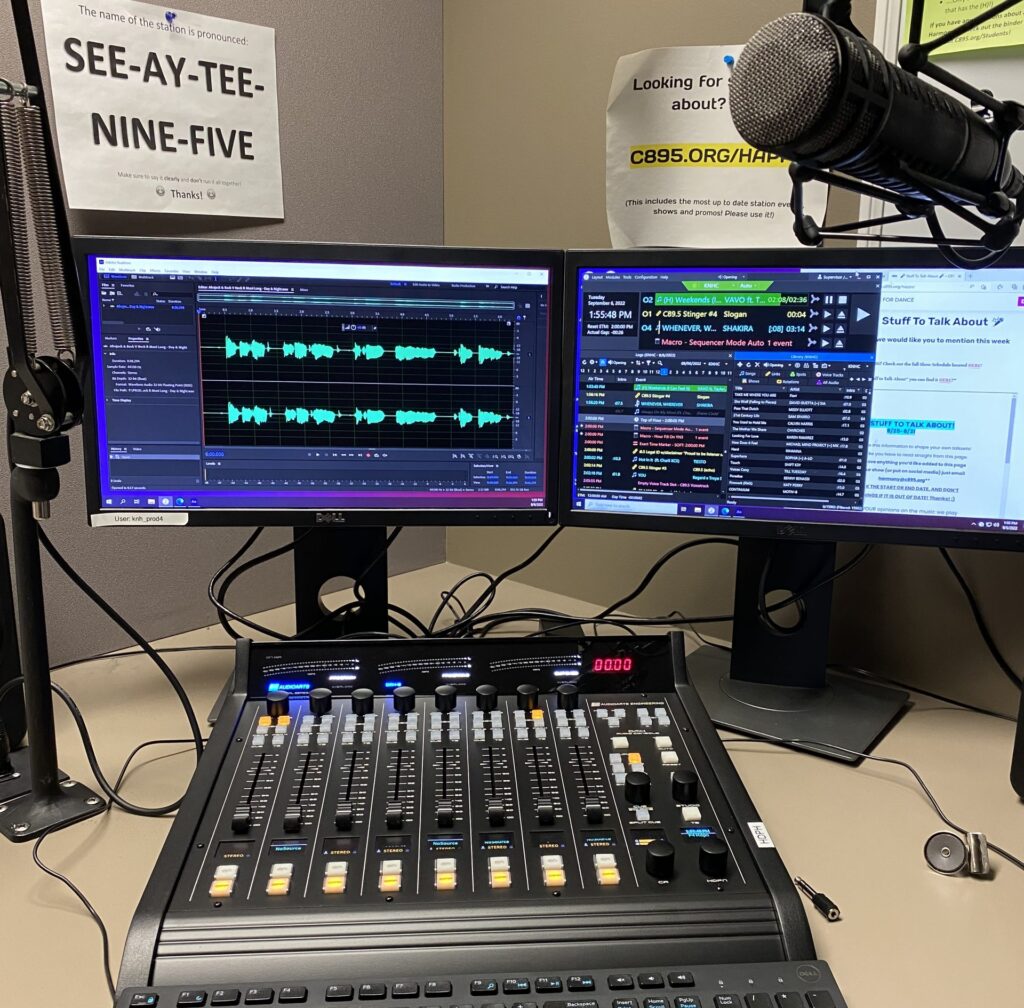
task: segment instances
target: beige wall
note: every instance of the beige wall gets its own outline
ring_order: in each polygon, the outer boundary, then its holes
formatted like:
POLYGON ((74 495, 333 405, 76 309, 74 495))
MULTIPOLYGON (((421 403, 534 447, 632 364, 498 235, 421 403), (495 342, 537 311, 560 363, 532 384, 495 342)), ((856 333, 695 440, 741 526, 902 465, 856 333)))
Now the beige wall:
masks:
MULTIPOLYGON (((676 0, 444 0, 445 234, 448 243, 573 247, 608 246, 605 212, 605 104, 614 64, 620 55, 649 47, 679 44, 728 44, 745 40, 761 23, 800 6, 793 0, 701 4, 676 0)), ((836 593, 833 658, 1010 709, 1015 697, 980 645, 959 591, 934 550, 879 549, 836 593)), ((654 559, 680 541, 680 536, 577 529, 566 532, 545 557, 518 577, 542 587, 606 603, 625 595, 654 559)), ((648 615, 680 609, 692 615, 730 610, 734 558, 722 546, 690 551, 672 562, 633 609, 648 615)), ((1009 658, 1024 671, 1024 633, 1019 616, 1024 557, 977 553, 961 558, 1009 658)), ((532 530, 452 530, 448 537, 448 557, 455 562, 496 571, 524 557, 543 534, 532 530)), ((874 22, 874 3, 856 4, 856 22, 869 33, 874 22)))
MULTIPOLYGON (((181 236, 351 242, 439 243, 442 239, 442 10, 440 0, 340 0, 283 4, 270 0, 195 0, 184 5, 199 12, 275 27, 285 219, 282 223, 187 216, 73 212, 71 227, 76 233, 181 236)), ((47 530, 77 568, 150 639, 212 622, 213 612, 206 598, 206 581, 250 530, 142 529, 86 529, 80 432, 74 432, 72 463, 61 472, 64 487, 47 530)), ((54 568, 46 568, 52 657, 57 662, 118 646, 125 640, 54 568)), ((279 560, 239 582, 235 603, 247 613, 283 603, 290 595, 290 567, 279 560)), ((392 568, 406 570, 443 559, 444 541, 442 530, 408 530, 396 544, 392 568)), ((9 4, 0 4, 0 75, 19 76, 20 64, 9 4)), ((0 513, 6 514, 6 485, 0 493, 0 513)), ((6 344, 0 315, 0 344, 6 344)), ((266 540, 282 541, 280 531, 266 540)))

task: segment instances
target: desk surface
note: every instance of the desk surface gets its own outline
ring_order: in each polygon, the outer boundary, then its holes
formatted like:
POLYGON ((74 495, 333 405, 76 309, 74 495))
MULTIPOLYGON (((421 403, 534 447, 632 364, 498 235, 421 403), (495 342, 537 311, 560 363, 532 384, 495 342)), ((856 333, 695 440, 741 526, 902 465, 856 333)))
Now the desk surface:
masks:
MULTIPOLYGON (((819 955, 829 961, 852 1008, 913 1008, 963 1001, 970 982, 970 1005, 1020 1003, 1019 922, 1024 899, 1024 874, 993 855, 994 877, 987 881, 939 876, 927 867, 922 852, 926 837, 943 828, 909 774, 894 766, 868 763, 858 768, 769 746, 739 741, 726 744, 789 869, 835 899, 844 914, 840 923, 828 924, 813 909, 808 912, 819 955)), ((30 844, 0 846, 0 988, 10 1008, 98 1008, 108 1003, 101 972, 99 932, 70 892, 32 866, 30 844)), ((921 699, 880 745, 876 754, 906 759, 920 771, 950 818, 1020 855, 1024 853, 1024 808, 1012 793, 1007 779, 1012 739, 1012 724, 921 699)), ((41 857, 84 889, 109 928, 115 972, 130 919, 169 826, 168 820, 138 818, 116 810, 45 839, 41 857)), ((145 657, 128 656, 82 664, 56 674, 83 709, 102 766, 111 778, 135 744, 150 738, 184 738, 188 733, 180 708, 162 676, 145 657)), ((187 745, 169 745, 139 755, 121 792, 130 800, 149 805, 171 801, 183 792, 194 764, 187 745)), ((210 708, 233 664, 230 650, 168 655, 202 718, 210 708)), ((467 571, 445 564, 392 578, 392 600, 422 615, 433 610, 439 594, 467 571)), ((499 592, 500 609, 531 605, 590 615, 598 608, 509 581, 499 592)), ((62 769, 88 782, 92 780, 73 724, 62 708, 57 715, 62 769)), ((167 647, 225 642, 220 628, 191 632, 160 643, 167 647)), ((266 625, 289 631, 289 611, 282 608, 260 618, 266 625)))

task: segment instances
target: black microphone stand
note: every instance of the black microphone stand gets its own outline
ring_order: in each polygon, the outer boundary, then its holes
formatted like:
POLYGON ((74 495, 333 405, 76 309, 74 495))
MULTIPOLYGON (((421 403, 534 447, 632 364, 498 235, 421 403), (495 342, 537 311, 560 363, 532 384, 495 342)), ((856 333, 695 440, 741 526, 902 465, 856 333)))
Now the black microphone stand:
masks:
POLYGON ((49 517, 50 503, 59 492, 58 467, 70 461, 69 431, 81 420, 86 353, 83 312, 77 294, 67 215, 53 210, 64 205, 43 97, 42 82, 27 0, 11 0, 26 83, 16 86, 4 81, 0 96, 5 101, 3 139, 0 143, 0 288, 8 339, 9 365, 3 380, 3 396, 7 411, 7 439, 11 476, 11 538, 14 554, 18 625, 32 792, 0 806, 0 833, 15 841, 25 841, 104 811, 105 802, 81 783, 62 779, 58 767, 37 521, 49 517), (34 330, 35 290, 31 267, 29 216, 42 269, 57 355, 38 354, 34 330), (43 160, 47 172, 25 173, 22 152, 43 160), (26 107, 39 98, 29 118, 26 107))
MULTIPOLYGON (((852 178, 839 171, 820 169, 813 165, 794 162, 789 166, 793 187, 791 202, 796 237, 804 245, 819 246, 825 238, 875 241, 938 246, 950 263, 960 268, 978 268, 993 264, 1014 241, 1024 220, 1024 199, 1012 200, 1003 192, 985 195, 959 188, 916 171, 902 162, 898 167, 902 175, 912 180, 924 199, 906 196, 852 178), (896 213, 840 225, 820 226, 804 210, 803 187, 808 181, 818 181, 894 205, 896 213), (937 205, 949 211, 981 232, 979 238, 949 239, 944 233, 936 215, 937 205), (860 230, 924 218, 931 236, 885 235, 860 230), (973 258, 958 252, 957 248, 981 248, 981 255, 973 258), (963 203, 977 206, 980 215, 967 209, 963 203), (950 198, 954 192, 963 202, 950 198)), ((1024 108, 1018 102, 998 100, 991 93, 974 87, 930 60, 931 53, 1024 1, 1005 0, 927 43, 920 42, 925 0, 913 0, 908 44, 900 49, 897 63, 908 73, 929 77, 976 105, 1000 137, 1000 173, 1007 160, 1010 137, 1024 126, 1024 108)), ((850 3, 845 0, 807 0, 803 10, 823 16, 846 28, 853 28, 849 18, 850 3)))

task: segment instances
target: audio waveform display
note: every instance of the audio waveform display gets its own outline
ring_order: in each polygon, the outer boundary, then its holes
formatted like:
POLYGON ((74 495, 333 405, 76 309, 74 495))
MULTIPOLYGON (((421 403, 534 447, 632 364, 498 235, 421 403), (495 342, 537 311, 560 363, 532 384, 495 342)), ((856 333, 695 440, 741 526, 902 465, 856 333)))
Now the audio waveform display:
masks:
POLYGON ((237 342, 226 336, 224 350, 226 358, 230 359, 236 356, 252 358, 258 360, 264 357, 271 349, 268 344, 256 340, 237 342))
MULTIPOLYGON (((445 420, 456 421, 461 429, 475 423, 481 428, 513 419, 508 415, 481 409, 474 412, 461 408, 454 414, 448 415, 426 410, 396 410, 390 414, 385 410, 356 408, 352 414, 324 408, 286 407, 283 411, 284 421, 301 425, 312 424, 318 425, 335 423, 345 419, 353 420, 357 424, 377 425, 391 418, 397 426, 407 426, 415 424, 429 424, 445 420)), ((264 424, 276 415, 271 408, 257 405, 238 407, 229 402, 227 409, 228 424, 245 423, 264 424)))
POLYGON ((308 356, 312 356, 314 360, 331 359, 338 353, 342 352, 342 348, 320 343, 307 344, 300 342, 286 342, 281 347, 283 357, 293 357, 298 360, 304 359, 308 356))

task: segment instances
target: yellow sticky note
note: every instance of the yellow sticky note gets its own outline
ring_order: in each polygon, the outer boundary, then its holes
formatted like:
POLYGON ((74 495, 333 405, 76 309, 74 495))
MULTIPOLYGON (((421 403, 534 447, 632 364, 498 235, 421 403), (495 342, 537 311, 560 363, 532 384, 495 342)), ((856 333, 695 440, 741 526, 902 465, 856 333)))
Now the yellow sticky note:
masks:
MULTIPOLYGON (((1007 11, 936 50, 937 55, 988 49, 1024 45, 1024 7, 1018 6, 1007 11)), ((923 14, 920 41, 927 42, 946 33, 991 7, 993 0, 925 0, 923 14)), ((907 2, 903 30, 903 42, 909 41, 910 16, 913 4, 907 2)))

